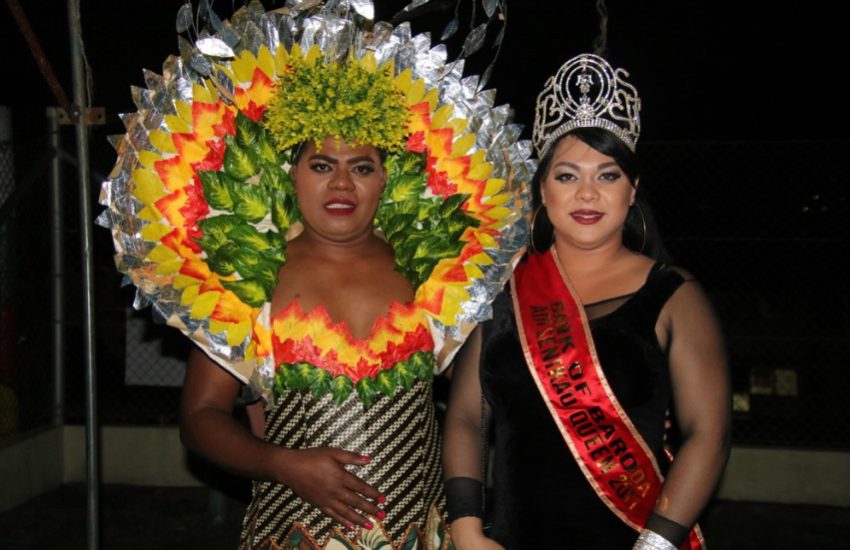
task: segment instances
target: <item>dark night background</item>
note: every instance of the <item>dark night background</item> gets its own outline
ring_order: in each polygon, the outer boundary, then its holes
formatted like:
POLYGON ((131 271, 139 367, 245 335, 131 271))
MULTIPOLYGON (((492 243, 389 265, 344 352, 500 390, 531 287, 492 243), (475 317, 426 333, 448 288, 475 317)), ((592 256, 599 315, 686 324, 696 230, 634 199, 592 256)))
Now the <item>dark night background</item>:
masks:
MULTIPOLYGON (((846 61, 846 31, 842 3, 768 2, 689 2, 667 1, 609 1, 608 57, 614 65, 628 69, 643 98, 643 140, 772 140, 844 138, 848 121, 843 83, 850 74, 850 65, 846 61)), ((141 68, 159 71, 164 57, 177 51, 173 20, 181 1, 82 2, 84 39, 94 82, 94 105, 106 107, 110 124, 94 132, 93 148, 101 146, 100 135, 122 131, 115 114, 133 109, 128 86, 143 85, 141 68)), ((535 97, 547 77, 568 57, 590 49, 599 29, 594 1, 588 0, 509 0, 506 42, 490 82, 499 90, 499 101, 513 104, 519 121, 531 122, 535 97)), ((55 104, 7 10, 0 10, 0 49, 6 62, 0 94, 0 104, 14 106, 16 133, 22 137, 40 132, 41 107, 55 104)), ((69 96, 71 92, 66 15, 64 2, 38 0, 20 2, 69 96)), ((434 30, 437 36, 451 15, 444 11, 414 21, 414 30, 434 30)), ((377 0, 377 16, 387 18, 408 2, 377 0)), ((472 68, 482 71, 487 53, 480 52, 473 57, 472 68)), ((214 8, 224 16, 231 8, 231 2, 213 2, 214 8)), ((267 8, 281 4, 266 1, 267 8)))

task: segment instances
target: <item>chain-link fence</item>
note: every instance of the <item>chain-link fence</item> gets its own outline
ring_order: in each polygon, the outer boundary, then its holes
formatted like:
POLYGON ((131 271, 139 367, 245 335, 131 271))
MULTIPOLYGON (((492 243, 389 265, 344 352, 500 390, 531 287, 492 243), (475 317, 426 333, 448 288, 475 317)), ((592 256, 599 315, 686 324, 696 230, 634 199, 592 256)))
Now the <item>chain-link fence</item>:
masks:
POLYGON ((12 139, 10 110, 3 108, 0 127, 0 438, 48 423, 52 412, 49 336, 50 332, 50 303, 49 224, 48 213, 44 206, 47 202, 46 170, 43 162, 29 167, 28 178, 16 174, 15 152, 12 139))
MULTIPOLYGON (((734 389, 734 438, 736 443, 793 447, 850 449, 850 412, 843 406, 845 388, 850 387, 850 328, 847 314, 850 298, 842 250, 848 249, 846 173, 850 173, 850 142, 764 143, 642 143, 644 165, 641 188, 654 208, 666 244, 677 264, 693 272, 711 295, 727 334, 734 389)), ((131 312, 132 288, 119 289, 108 231, 95 230, 95 257, 99 410, 102 424, 170 424, 176 422, 180 379, 190 343, 174 329, 152 324, 149 311, 131 312)), ((0 239, 12 252, 13 262, 2 261, 0 292, 12 298, 13 321, 2 320, 2 368, 0 372, 0 426, 16 426, 18 430, 49 421, 51 408, 50 339, 49 245, 46 178, 37 180, 0 223, 0 239), (8 342, 13 342, 14 356, 9 364, 8 342)), ((84 414, 80 263, 75 172, 69 169, 63 186, 65 273, 65 406, 66 422, 82 422, 84 414)))
POLYGON ((644 145, 644 187, 656 211, 666 243, 677 263, 695 273, 709 292, 723 322, 728 341, 734 392, 734 438, 736 443, 825 448, 850 448, 850 410, 845 405, 845 390, 850 382, 850 308, 850 283, 845 275, 850 237, 847 176, 850 165, 850 141, 833 142, 715 143, 656 143, 644 145))

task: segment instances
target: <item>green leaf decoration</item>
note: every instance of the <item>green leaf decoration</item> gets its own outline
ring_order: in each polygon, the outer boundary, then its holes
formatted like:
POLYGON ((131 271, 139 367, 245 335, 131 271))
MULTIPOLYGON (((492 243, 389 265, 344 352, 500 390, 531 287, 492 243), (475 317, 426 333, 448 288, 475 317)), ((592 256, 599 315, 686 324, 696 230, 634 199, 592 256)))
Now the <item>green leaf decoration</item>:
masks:
POLYGON ((397 364, 393 369, 396 373, 399 382, 404 390, 408 391, 412 388, 418 377, 416 371, 410 366, 410 360, 397 364))
POLYGON ((378 395, 379 388, 376 379, 365 377, 359 380, 356 385, 356 388, 360 398, 365 408, 371 407, 378 395))
POLYGON ((289 193, 292 193, 293 185, 289 173, 279 166, 264 162, 262 174, 260 180, 260 184, 268 189, 276 189, 285 190, 289 193))
POLYGON ((263 258, 259 252, 248 248, 238 248, 237 252, 233 256, 236 269, 243 278, 250 278, 255 276, 257 271, 262 264, 263 258))
POLYGON ((271 296, 272 291, 278 282, 277 273, 282 262, 273 261, 263 257, 261 261, 256 267, 253 272, 253 277, 263 286, 267 296, 271 296))
POLYGON ((219 238, 223 241, 227 241, 227 233, 235 227, 243 222, 242 218, 231 214, 208 217, 197 222, 205 236, 212 235, 219 238))
POLYGON ((260 139, 261 127, 240 111, 238 111, 236 118, 236 142, 240 148, 247 149, 253 148, 260 139))
POLYGON ((436 264, 429 257, 418 261, 413 261, 410 263, 409 270, 411 274, 410 277, 412 280, 421 281, 419 282, 426 280, 436 264))
POLYGON ((419 174, 403 174, 398 177, 388 194, 390 199, 397 202, 410 201, 419 197, 425 187, 427 179, 427 175, 423 173, 419 174))
POLYGON ((223 244, 227 242, 227 236, 222 232, 216 232, 214 233, 210 233, 204 234, 204 236, 196 240, 199 246, 206 252, 208 257, 214 254, 223 244))
MULTIPOLYGON (((406 230, 408 231, 412 231, 415 220, 414 216, 409 214, 402 214, 391 218, 386 224, 382 224, 381 228, 388 240, 391 239, 395 239, 398 235, 406 230)), ((413 231, 409 237, 410 238, 415 238, 416 236, 413 231)))
POLYGON ((395 394, 395 391, 398 384, 398 376, 395 371, 395 369, 390 369, 388 370, 384 370, 379 373, 377 377, 377 389, 386 396, 391 397, 395 394))
POLYGON ((326 370, 318 368, 314 368, 312 374, 312 379, 310 385, 310 391, 315 398, 319 398, 331 391, 332 378, 331 374, 326 370))
POLYGON ((426 165, 425 155, 411 152, 406 152, 400 156, 400 168, 402 173, 414 173, 423 172, 426 165))
POLYGON ((311 371, 316 368, 308 363, 300 363, 281 365, 278 372, 277 376, 282 377, 284 386, 299 391, 305 390, 309 387, 311 380, 311 371))
POLYGON ((451 239, 456 241, 468 227, 477 227, 479 224, 478 220, 471 219, 465 216, 458 218, 454 216, 449 220, 447 221, 445 225, 447 233, 451 236, 451 239))
POLYGON ((271 165, 280 166, 287 160, 283 154, 279 153, 272 140, 266 131, 263 128, 254 149, 257 157, 261 162, 271 165))
POLYGON ((294 194, 283 190, 275 189, 270 190, 272 221, 282 234, 287 230, 294 222, 299 220, 300 216, 294 194))
POLYGON ((236 270, 235 258, 239 251, 238 247, 234 242, 227 241, 222 244, 215 252, 207 257, 207 263, 214 272, 220 275, 227 276, 233 274, 236 270))
POLYGON ((278 370, 275 374, 273 387, 275 395, 281 395, 285 392, 286 388, 284 382, 284 378, 282 374, 280 369, 282 369, 286 366, 281 365, 278 370))
POLYGON ((245 279, 238 281, 221 281, 223 287, 232 292, 242 301, 252 307, 261 307, 269 298, 266 288, 261 282, 253 279, 245 279))
POLYGON ((410 366, 420 379, 426 379, 433 375, 435 360, 432 354, 428 352, 416 352, 411 357, 409 361, 410 366))
POLYGON ((341 375, 333 378, 331 382, 330 389, 335 404, 340 405, 347 399, 354 389, 352 381, 346 377, 341 375))
POLYGON ((241 247, 246 247, 259 252, 269 249, 271 245, 268 239, 261 234, 255 227, 247 223, 243 223, 235 227, 227 232, 227 237, 241 247))
POLYGON ((439 206, 441 216, 448 216, 460 208, 464 202, 468 201, 469 195, 463 194, 456 194, 445 198, 439 206))
POLYGON ((269 211, 270 196, 260 185, 244 184, 233 188, 232 193, 234 200, 234 211, 237 215, 250 222, 258 222, 262 220, 269 211))
POLYGON ((286 243, 281 233, 269 230, 262 234, 266 240, 268 244, 269 249, 274 250, 284 250, 286 247, 286 243))
POLYGON ((250 149, 240 147, 232 136, 226 136, 225 140, 227 147, 224 156, 223 165, 224 171, 237 180, 243 181, 258 173, 259 159, 256 159, 250 149))
MULTIPOLYGON (((266 250, 262 253, 263 257, 275 265, 277 270, 285 261, 285 246, 281 247, 276 247, 270 248, 266 250)), ((270 231, 269 233, 274 233, 270 231)))
POLYGON ((198 171, 206 200, 211 207, 218 210, 231 210, 233 207, 233 200, 227 179, 218 177, 222 172, 210 171, 198 171))
POLYGON ((413 354, 405 360, 396 364, 392 368, 380 371, 376 377, 364 377, 355 384, 347 377, 343 375, 334 376, 329 372, 307 363, 287 364, 279 364, 275 378, 274 391, 280 396, 287 388, 299 391, 308 390, 317 399, 328 393, 332 395, 334 403, 341 406, 355 389, 365 408, 369 408, 381 394, 393 397, 399 385, 406 391, 411 389, 418 379, 427 380, 432 376, 435 364, 435 360, 431 352, 421 351, 413 354))

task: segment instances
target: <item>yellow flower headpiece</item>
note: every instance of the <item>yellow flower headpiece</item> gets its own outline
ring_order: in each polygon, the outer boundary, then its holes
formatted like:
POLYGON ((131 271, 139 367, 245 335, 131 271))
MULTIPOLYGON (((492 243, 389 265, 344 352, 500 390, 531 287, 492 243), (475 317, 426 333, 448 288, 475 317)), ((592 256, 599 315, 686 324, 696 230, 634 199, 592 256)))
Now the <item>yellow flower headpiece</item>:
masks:
POLYGON ((371 70, 352 58, 344 64, 327 64, 320 60, 307 60, 292 56, 288 68, 275 84, 274 96, 268 106, 264 124, 272 135, 279 150, 284 150, 311 139, 320 147, 323 139, 330 136, 355 144, 369 144, 389 152, 398 152, 404 147, 409 115, 403 94, 394 84, 390 66, 371 70))

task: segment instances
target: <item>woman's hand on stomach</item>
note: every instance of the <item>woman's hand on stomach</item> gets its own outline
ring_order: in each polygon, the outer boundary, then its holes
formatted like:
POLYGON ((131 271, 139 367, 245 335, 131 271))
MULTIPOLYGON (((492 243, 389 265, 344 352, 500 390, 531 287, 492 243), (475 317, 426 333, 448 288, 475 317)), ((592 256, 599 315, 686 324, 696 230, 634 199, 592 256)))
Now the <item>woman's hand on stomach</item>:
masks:
POLYGON ((301 498, 317 508, 333 520, 349 528, 358 525, 371 529, 371 523, 365 516, 370 515, 382 520, 384 513, 376 504, 384 499, 380 492, 346 469, 345 465, 364 465, 370 462, 370 457, 337 448, 322 447, 307 449, 284 449, 281 454, 282 458, 280 482, 288 486, 301 498))

